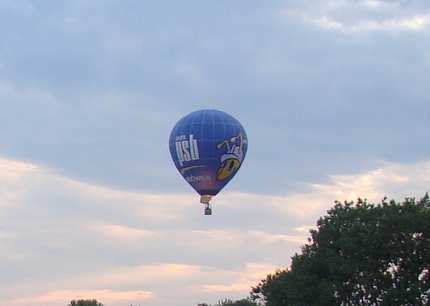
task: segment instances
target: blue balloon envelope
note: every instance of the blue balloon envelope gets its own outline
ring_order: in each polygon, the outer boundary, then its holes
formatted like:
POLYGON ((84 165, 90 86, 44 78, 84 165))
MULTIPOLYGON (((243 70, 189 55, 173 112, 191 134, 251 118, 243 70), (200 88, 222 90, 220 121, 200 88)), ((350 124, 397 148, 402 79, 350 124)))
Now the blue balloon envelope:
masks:
POLYGON ((207 209, 210 209, 209 204, 211 197, 216 195, 235 175, 241 166, 245 157, 247 151, 248 143, 246 132, 238 120, 226 113, 218 110, 201 110, 193 112, 179 120, 173 129, 170 136, 169 145, 171 155, 177 169, 184 178, 201 196, 201 202, 207 205, 207 209))

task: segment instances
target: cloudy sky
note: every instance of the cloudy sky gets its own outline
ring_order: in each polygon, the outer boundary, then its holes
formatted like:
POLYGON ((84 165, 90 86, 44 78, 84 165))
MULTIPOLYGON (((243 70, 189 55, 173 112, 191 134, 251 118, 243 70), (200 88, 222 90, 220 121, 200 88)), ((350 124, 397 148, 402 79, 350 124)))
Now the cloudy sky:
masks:
POLYGON ((110 306, 137 304, 148 306, 190 306, 202 302, 215 303, 218 299, 243 297, 268 273, 287 266, 308 235, 308 230, 335 201, 365 197, 378 202, 384 195, 399 200, 406 196, 422 196, 430 187, 429 117, 430 113, 430 5, 427 0, 226 1, 50 0, 33 1, 0 0, 0 305, 5 306, 65 306, 73 298, 96 298, 110 306), (214 216, 203 216, 198 197, 176 171, 168 153, 168 135, 177 120, 193 110, 216 107, 240 119, 249 136, 249 153, 239 174, 214 201, 214 216))

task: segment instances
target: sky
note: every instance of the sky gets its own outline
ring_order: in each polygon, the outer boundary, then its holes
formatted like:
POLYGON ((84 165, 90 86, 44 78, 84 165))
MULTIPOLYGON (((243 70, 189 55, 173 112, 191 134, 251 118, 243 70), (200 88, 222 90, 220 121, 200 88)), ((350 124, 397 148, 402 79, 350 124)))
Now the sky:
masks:
POLYGON ((317 219, 338 200, 352 200, 360 197, 379 202, 384 196, 398 200, 425 195, 430 182, 429 126, 430 24, 430 4, 425 0, 225 1, 49 0, 33 1, 0 0, 0 305, 5 306, 66 306, 71 299, 96 298, 107 305, 187 306, 245 297, 266 274, 288 267, 291 256, 300 251, 317 219), (213 201, 214 215, 205 217, 196 192, 180 177, 170 157, 167 138, 178 119, 193 111, 207 108, 223 110, 237 118, 247 130, 249 150, 240 172, 213 201))

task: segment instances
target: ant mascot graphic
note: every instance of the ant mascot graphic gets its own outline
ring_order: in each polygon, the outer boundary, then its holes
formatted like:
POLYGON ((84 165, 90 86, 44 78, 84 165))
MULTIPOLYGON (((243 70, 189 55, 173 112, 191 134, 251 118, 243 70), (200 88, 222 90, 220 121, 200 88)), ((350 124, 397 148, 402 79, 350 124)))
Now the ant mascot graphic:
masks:
POLYGON ((226 179, 231 177, 239 168, 242 162, 244 155, 243 150, 243 146, 247 143, 247 139, 244 138, 242 134, 238 134, 240 135, 235 136, 228 140, 225 140, 217 145, 217 149, 226 148, 226 153, 221 156, 221 165, 217 173, 217 180, 222 181, 226 179))

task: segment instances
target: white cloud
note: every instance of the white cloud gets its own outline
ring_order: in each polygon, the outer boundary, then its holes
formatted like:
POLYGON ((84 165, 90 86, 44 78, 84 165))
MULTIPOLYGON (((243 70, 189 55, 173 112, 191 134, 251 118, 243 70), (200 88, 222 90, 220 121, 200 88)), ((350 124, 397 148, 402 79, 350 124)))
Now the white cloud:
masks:
POLYGON ((385 1, 371 0, 365 0, 367 1, 363 1, 363 5, 370 8, 375 9, 382 8, 384 7, 396 5, 397 3, 393 1, 389 2, 385 1))
POLYGON ((0 207, 10 206, 14 206, 18 201, 19 195, 23 193, 28 186, 24 186, 23 177, 30 176, 38 170, 37 166, 27 163, 16 161, 0 159, 0 207))
MULTIPOLYGON (((160 285, 169 282, 175 282, 179 283, 203 273, 203 267, 196 265, 191 265, 172 263, 154 263, 154 264, 131 266, 124 266, 116 267, 95 275, 82 277, 81 282, 90 286, 95 283, 99 285, 106 286, 118 285, 125 286, 131 286, 137 284, 141 286, 149 286, 154 287, 154 283, 160 285)), ((157 289, 161 291, 162 287, 157 289)))
POLYGON ((229 282, 225 283, 212 283, 203 285, 203 290, 213 293, 223 294, 227 294, 249 292, 251 287, 257 284, 269 274, 274 272, 279 267, 272 265, 262 264, 248 263, 243 270, 231 272, 232 271, 224 271, 228 276, 229 282))
POLYGON ((293 231, 298 232, 305 233, 309 233, 310 230, 315 228, 315 226, 313 225, 304 225, 297 227, 293 228, 293 231))
POLYGON ((20 298, 4 301, 1 303, 8 305, 41 305, 57 303, 66 305, 70 300, 87 299, 92 299, 103 300, 106 304, 122 302, 141 302, 153 298, 153 293, 139 290, 135 291, 114 291, 107 289, 102 289, 100 290, 58 290, 24 298, 20 298))
POLYGON ((115 239, 124 242, 135 242, 140 240, 149 239, 153 239, 157 237, 157 232, 148 230, 132 228, 132 227, 117 224, 99 223, 88 223, 88 229, 98 232, 102 235, 110 239, 115 239))
POLYGON ((263 241, 269 243, 270 243, 292 242, 301 245, 305 243, 307 238, 306 236, 302 236, 286 234, 275 234, 259 231, 254 231, 250 234, 258 241, 263 241))
POLYGON ((396 1, 380 1, 374 0, 352 1, 346 1, 332 0, 327 2, 322 2, 318 4, 314 3, 300 7, 292 8, 288 7, 280 10, 280 15, 290 20, 296 21, 311 25, 326 30, 332 30, 344 33, 355 33, 379 31, 384 32, 407 31, 419 31, 427 28, 430 23, 430 12, 426 12, 421 10, 407 10, 396 1))
POLYGON ((428 189, 427 184, 430 180, 428 176, 430 173, 430 162, 420 162, 418 163, 405 165, 393 163, 384 163, 380 168, 365 172, 352 175, 332 175, 327 183, 323 184, 313 184, 308 191, 285 196, 270 196, 254 194, 233 194, 229 196, 240 202, 239 198, 251 204, 264 203, 272 208, 277 210, 287 216, 292 216, 304 220, 308 220, 324 214, 325 210, 331 207, 336 200, 355 200, 358 198, 366 198, 372 201, 379 201, 385 196, 399 200, 405 197, 416 195, 421 197, 428 189))
POLYGON ((338 30, 342 32, 358 32, 381 31, 388 31, 411 30, 416 31, 421 30, 428 26, 430 22, 430 15, 419 15, 406 18, 391 18, 379 21, 373 20, 364 20, 356 23, 350 24, 343 23, 343 22, 327 16, 312 18, 305 18, 305 21, 312 23, 317 26, 326 29, 331 29, 338 30))

